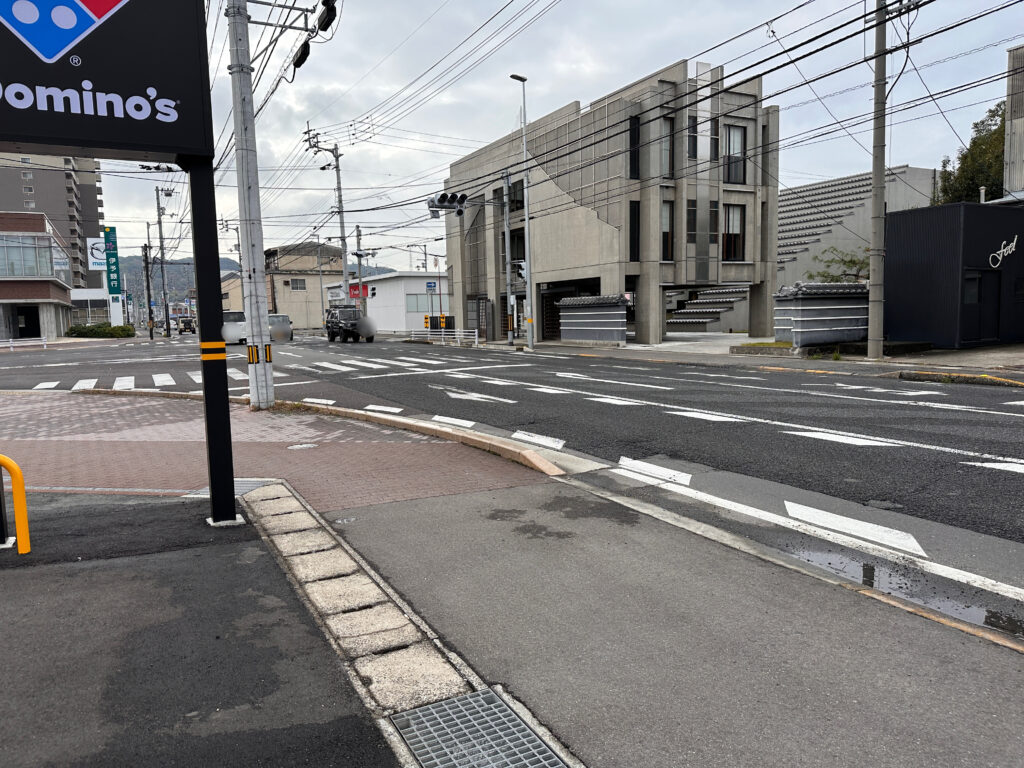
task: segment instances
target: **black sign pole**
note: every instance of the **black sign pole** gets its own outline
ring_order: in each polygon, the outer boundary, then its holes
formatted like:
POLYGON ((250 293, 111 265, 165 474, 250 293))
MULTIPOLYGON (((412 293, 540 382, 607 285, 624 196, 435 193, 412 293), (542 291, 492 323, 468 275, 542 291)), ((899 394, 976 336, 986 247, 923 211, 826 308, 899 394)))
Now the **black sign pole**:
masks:
POLYGON ((226 346, 221 334, 223 324, 213 163, 211 157, 179 159, 183 168, 189 172, 190 182, 193 241, 197 294, 197 307, 206 427, 207 454, 212 515, 210 521, 213 525, 238 522, 235 505, 234 478, 226 358, 226 346))

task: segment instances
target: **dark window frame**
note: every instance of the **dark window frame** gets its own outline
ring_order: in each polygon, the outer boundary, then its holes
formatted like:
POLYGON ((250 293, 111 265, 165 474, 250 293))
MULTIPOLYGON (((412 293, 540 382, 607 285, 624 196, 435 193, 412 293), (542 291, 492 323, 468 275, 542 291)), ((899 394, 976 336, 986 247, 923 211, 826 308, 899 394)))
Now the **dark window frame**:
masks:
POLYGON ((687 199, 686 222, 686 239, 687 243, 696 243, 697 239, 697 201, 694 199, 687 199))
POLYGON ((718 244, 719 226, 719 201, 713 199, 709 204, 709 242, 712 244, 718 244))
POLYGON ((675 168, 675 157, 674 134, 675 120, 671 117, 663 117, 661 122, 662 132, 660 149, 661 173, 662 178, 670 179, 674 178, 675 168))
POLYGON ((723 210, 724 223, 722 241, 722 261, 741 262, 745 260, 746 209, 746 205, 736 205, 724 204, 723 210), (729 231, 731 217, 729 212, 734 209, 739 209, 739 233, 729 231))
POLYGON ((691 115, 688 117, 687 140, 687 154, 689 159, 696 159, 698 151, 697 129, 698 121, 696 116, 691 115))
POLYGON ((629 147, 629 179, 640 179, 640 117, 629 117, 629 127, 628 131, 629 147))
POLYGON ((629 230, 628 234, 629 246, 628 258, 630 262, 640 262, 640 221, 641 215, 640 201, 629 200, 628 211, 629 230))
POLYGON ((726 139, 725 154, 723 160, 723 183, 746 185, 746 164, 745 160, 747 143, 746 138, 746 127, 741 125, 725 125, 726 139), (739 135, 741 139, 738 151, 732 142, 732 136, 739 135), (733 131, 738 131, 738 134, 733 131))
POLYGON ((667 200, 663 200, 661 204, 660 217, 661 215, 661 261, 666 262, 670 262, 674 261, 674 201, 667 200), (668 230, 665 230, 666 208, 668 212, 668 230))
POLYGON ((524 188, 524 180, 520 179, 511 183, 509 187, 509 209, 510 213, 519 211, 525 209, 524 188))

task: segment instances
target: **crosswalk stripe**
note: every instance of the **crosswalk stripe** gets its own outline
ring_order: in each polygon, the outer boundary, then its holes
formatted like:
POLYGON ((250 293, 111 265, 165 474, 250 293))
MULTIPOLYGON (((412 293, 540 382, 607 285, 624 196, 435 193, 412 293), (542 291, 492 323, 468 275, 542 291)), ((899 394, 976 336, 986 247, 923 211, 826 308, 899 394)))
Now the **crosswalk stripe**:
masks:
POLYGON ((153 376, 154 386, 175 386, 175 379, 169 374, 154 374, 153 376))
POLYGON ((395 360, 404 360, 419 365, 423 364, 432 365, 442 365, 446 364, 446 361, 440 360, 434 360, 422 358, 404 357, 399 357, 395 360))
POLYGON ((228 368, 227 373, 230 378, 234 380, 241 380, 248 379, 248 374, 241 371, 237 369, 232 368, 228 368))
POLYGON ((135 380, 134 376, 129 376, 125 377, 116 377, 112 389, 122 391, 134 389, 135 380))
POLYGON ((406 362, 400 359, 394 359, 390 360, 371 358, 367 361, 406 368, 415 367, 419 367, 419 365, 415 363, 406 362))
POLYGON ((44 389, 53 389, 61 382, 57 381, 53 381, 51 382, 42 382, 36 385, 33 389, 41 390, 44 389))
MULTIPOLYGON (((328 362, 313 362, 311 365, 326 369, 337 371, 346 372, 356 370, 353 368, 348 366, 344 366, 328 362)), ((297 367, 296 365, 291 367, 297 367)))
POLYGON ((188 376, 196 383, 202 383, 202 376, 201 371, 189 371, 188 376))
POLYGON ((868 446, 891 447, 897 444, 888 442, 831 433, 815 432, 793 431, 783 430, 783 433, 806 437, 858 446, 868 446))
POLYGON ((81 379, 72 387, 72 391, 75 391, 85 389, 91 389, 95 388, 98 379, 81 379))
POLYGON ((350 365, 354 365, 374 369, 385 369, 387 366, 372 362, 370 362, 348 358, 343 358, 344 362, 350 365))
POLYGON ((279 371, 274 370, 276 371, 273 371, 273 377, 281 378, 285 377, 289 377, 287 376, 290 375, 279 371))

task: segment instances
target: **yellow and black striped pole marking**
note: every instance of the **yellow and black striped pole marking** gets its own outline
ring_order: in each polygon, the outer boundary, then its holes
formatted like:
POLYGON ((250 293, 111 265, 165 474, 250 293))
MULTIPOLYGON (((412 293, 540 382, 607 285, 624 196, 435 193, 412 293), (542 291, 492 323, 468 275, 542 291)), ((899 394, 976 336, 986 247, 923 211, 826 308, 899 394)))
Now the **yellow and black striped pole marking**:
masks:
POLYGON ((200 342, 201 355, 200 356, 202 361, 226 360, 226 343, 221 341, 200 342))
POLYGON ((260 360, 259 357, 259 345, 250 345, 247 347, 248 353, 248 364, 258 364, 260 360))
POLYGON ((272 363, 272 353, 270 344, 266 344, 264 348, 265 361, 268 363, 272 363))

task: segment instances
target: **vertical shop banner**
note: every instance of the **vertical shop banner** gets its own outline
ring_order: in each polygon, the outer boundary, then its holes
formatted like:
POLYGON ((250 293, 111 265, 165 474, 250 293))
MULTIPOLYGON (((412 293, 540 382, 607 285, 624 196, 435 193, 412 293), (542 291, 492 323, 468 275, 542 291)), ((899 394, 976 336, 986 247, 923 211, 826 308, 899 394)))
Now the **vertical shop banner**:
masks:
POLYGON ((116 231, 116 227, 104 227, 104 245, 107 275, 107 284, 109 295, 121 295, 123 287, 121 280, 119 260, 117 246, 116 231))

